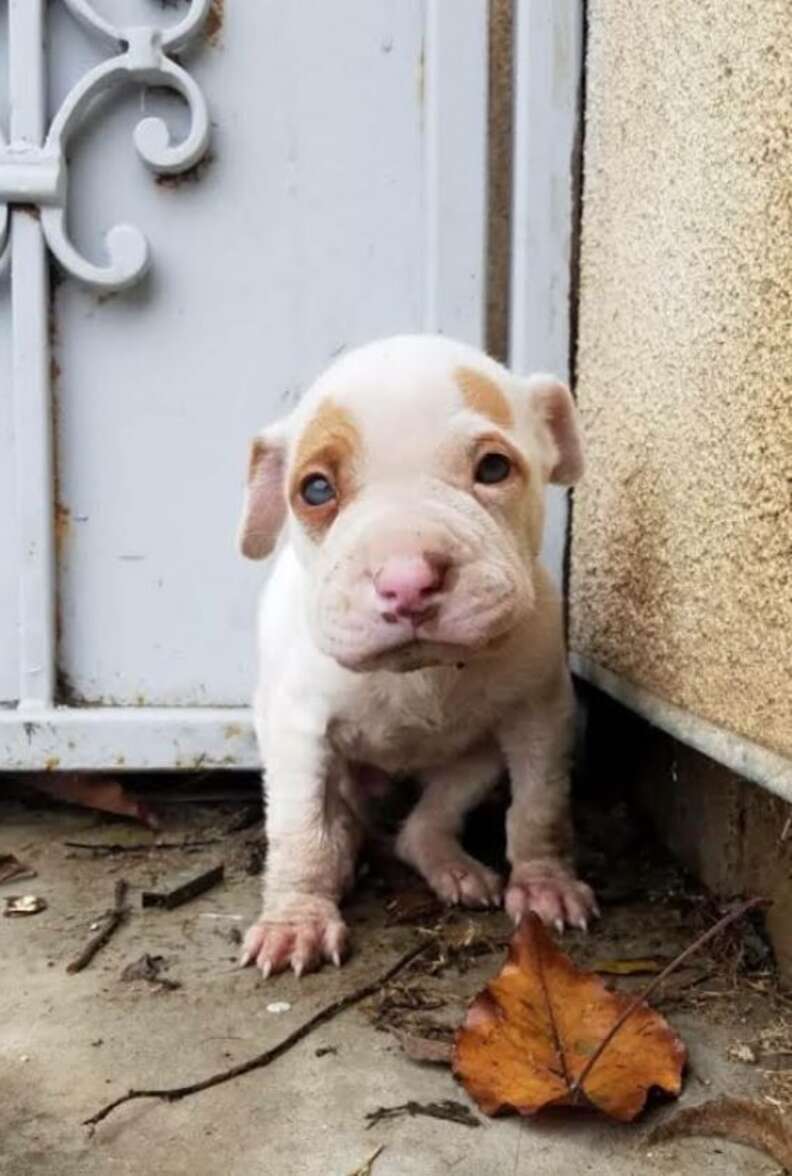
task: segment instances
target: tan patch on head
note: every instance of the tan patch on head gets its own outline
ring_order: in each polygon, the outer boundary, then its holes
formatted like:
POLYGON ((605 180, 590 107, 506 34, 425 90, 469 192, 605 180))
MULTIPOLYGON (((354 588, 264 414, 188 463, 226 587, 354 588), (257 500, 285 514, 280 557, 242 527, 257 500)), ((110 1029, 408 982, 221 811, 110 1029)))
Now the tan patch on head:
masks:
POLYGON ((495 381, 481 372, 471 368, 459 367, 454 372, 455 379, 460 389, 466 406, 473 411, 486 417, 502 428, 513 428, 514 418, 511 406, 505 394, 495 381))
POLYGON ((295 453, 289 483, 289 494, 293 510, 305 528, 317 539, 326 530, 338 512, 358 491, 363 446, 360 431, 352 414, 328 397, 321 402, 300 436, 295 453), (320 474, 330 481, 335 491, 335 498, 322 506, 311 506, 302 499, 299 488, 310 474, 320 474))

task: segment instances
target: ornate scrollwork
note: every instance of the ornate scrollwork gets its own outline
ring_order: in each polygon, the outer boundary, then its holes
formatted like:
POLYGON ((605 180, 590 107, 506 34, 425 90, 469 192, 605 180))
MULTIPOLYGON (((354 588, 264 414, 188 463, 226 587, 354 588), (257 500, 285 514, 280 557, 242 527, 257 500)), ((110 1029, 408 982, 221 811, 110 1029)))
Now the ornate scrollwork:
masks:
POLYGON ((205 99, 196 82, 171 55, 184 49, 196 38, 209 14, 212 0, 191 0, 184 18, 167 28, 152 26, 116 27, 94 10, 89 0, 61 0, 76 19, 91 34, 118 52, 82 76, 65 98, 53 120, 42 147, 8 143, 0 135, 0 253, 5 247, 8 234, 8 204, 20 203, 37 205, 47 245, 67 272, 90 286, 117 291, 138 281, 149 264, 149 246, 140 229, 130 225, 116 225, 105 235, 109 262, 99 266, 83 256, 70 239, 67 223, 67 162, 70 141, 88 107, 98 95, 128 81, 170 88, 182 96, 188 107, 191 122, 186 137, 173 144, 166 123, 158 117, 144 117, 133 132, 136 149, 147 166, 159 174, 175 174, 192 168, 207 151, 210 125, 205 99))

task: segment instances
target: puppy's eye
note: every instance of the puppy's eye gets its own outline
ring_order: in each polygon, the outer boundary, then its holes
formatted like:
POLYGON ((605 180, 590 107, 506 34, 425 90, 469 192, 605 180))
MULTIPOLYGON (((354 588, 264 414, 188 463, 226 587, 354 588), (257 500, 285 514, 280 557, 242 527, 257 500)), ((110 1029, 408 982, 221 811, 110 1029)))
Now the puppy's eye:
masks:
POLYGON ((335 490, 327 478, 318 474, 313 474, 305 478, 300 487, 300 493, 304 502, 311 506, 319 506, 324 505, 335 498, 335 490))
POLYGON ((480 483, 487 484, 496 484, 507 479, 512 469, 512 463, 504 454, 496 452, 490 452, 481 457, 475 469, 475 480, 480 483))

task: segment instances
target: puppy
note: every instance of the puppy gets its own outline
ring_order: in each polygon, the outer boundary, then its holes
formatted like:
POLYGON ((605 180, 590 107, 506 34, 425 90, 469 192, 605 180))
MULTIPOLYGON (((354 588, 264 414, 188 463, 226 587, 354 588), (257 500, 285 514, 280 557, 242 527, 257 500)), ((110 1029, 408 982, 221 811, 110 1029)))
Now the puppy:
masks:
POLYGON ((268 853, 262 914, 246 935, 242 963, 255 962, 265 976, 291 967, 298 975, 344 958, 348 937, 338 904, 351 883, 362 834, 359 791, 364 770, 419 778, 424 791, 397 839, 397 851, 445 902, 484 907, 501 901, 501 879, 463 851, 458 839, 466 813, 488 793, 506 766, 512 782, 506 844, 511 868, 504 906, 516 922, 530 910, 560 930, 567 923, 584 929, 596 906, 592 891, 574 875, 568 799, 568 760, 573 702, 563 643, 559 597, 539 561, 545 483, 573 484, 581 473, 582 459, 573 401, 566 387, 548 375, 519 378, 471 346, 434 336, 402 336, 374 343, 342 356, 319 378, 290 416, 258 435, 252 443, 240 537, 243 555, 262 560, 284 535, 259 611, 260 681, 255 698, 256 729, 266 773, 268 853))

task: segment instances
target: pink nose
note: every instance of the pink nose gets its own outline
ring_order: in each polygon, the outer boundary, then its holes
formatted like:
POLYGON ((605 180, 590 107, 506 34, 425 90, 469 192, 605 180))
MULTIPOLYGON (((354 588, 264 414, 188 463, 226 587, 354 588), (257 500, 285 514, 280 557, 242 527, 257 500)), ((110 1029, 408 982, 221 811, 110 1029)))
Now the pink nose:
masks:
POLYGON ((378 596, 394 614, 404 617, 415 617, 425 612, 430 605, 432 596, 442 588, 447 568, 446 564, 434 557, 420 556, 390 556, 374 576, 374 583, 378 596))

